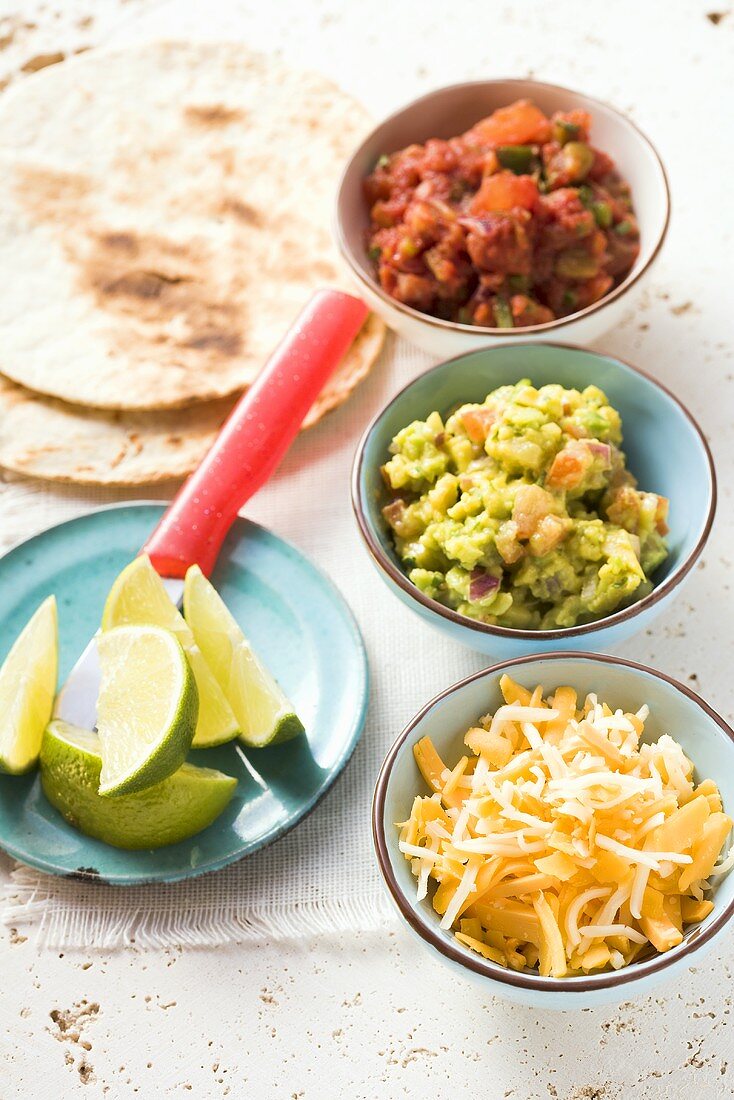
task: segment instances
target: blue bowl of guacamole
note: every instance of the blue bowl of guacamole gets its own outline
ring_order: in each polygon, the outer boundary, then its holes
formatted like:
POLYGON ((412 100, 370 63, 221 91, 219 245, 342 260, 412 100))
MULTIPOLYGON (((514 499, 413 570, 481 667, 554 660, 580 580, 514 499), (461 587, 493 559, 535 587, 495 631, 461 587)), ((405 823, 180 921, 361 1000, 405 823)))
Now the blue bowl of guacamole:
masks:
POLYGON ((476 351, 439 365, 402 390, 371 424, 358 447, 353 474, 353 501, 360 531, 384 580, 409 607, 447 634, 484 654, 509 656, 560 648, 609 648, 646 626, 672 599, 702 551, 713 521, 717 493, 712 459, 701 430, 682 404, 659 383, 619 360, 584 350, 550 344, 525 344, 476 351))

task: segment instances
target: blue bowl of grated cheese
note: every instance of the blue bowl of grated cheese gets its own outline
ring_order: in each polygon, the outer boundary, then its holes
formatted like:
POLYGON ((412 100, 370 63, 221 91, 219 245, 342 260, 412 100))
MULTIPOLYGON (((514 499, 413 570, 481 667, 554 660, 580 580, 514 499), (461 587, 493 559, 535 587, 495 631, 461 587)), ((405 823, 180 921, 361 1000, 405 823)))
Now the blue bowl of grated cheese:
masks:
POLYGON ((386 757, 377 782, 373 806, 373 833, 377 858, 388 892, 405 922, 429 950, 458 973, 513 1001, 540 1007, 577 1009, 644 996, 657 983, 681 975, 722 937, 734 917, 734 855, 731 814, 734 809, 734 730, 703 700, 684 685, 651 668, 603 654, 557 652, 505 661, 463 680, 431 700, 405 728, 386 757))

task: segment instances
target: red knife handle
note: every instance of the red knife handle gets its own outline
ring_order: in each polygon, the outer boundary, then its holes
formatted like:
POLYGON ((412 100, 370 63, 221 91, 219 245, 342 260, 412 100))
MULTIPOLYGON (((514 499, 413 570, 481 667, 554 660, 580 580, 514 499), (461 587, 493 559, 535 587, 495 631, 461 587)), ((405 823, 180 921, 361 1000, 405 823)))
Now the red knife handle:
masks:
POLYGON ((142 550, 163 577, 182 578, 190 565, 197 563, 206 575, 212 571, 224 539, 240 508, 271 476, 288 449, 316 398, 352 343, 367 316, 368 309, 359 299, 335 290, 320 290, 313 296, 252 385, 238 402, 199 467, 186 481, 142 550))

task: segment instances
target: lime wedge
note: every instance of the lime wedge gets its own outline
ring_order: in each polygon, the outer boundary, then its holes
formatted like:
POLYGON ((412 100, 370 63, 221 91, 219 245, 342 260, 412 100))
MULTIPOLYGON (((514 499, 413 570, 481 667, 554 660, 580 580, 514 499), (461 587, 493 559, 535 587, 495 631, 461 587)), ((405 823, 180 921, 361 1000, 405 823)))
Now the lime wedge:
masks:
POLYGON ((122 626, 100 634, 97 640, 101 671, 101 683, 97 706, 97 722, 102 758, 99 793, 104 796, 116 796, 142 790, 167 778, 183 763, 192 742, 198 714, 198 701, 196 684, 182 647, 172 632, 153 626, 122 626))
POLYGON ((187 572, 184 590, 184 614, 199 647, 231 706, 240 728, 239 738, 246 746, 259 747, 290 740, 305 730, 291 704, 278 684, 256 655, 219 595, 197 566, 191 566, 187 572))
POLYGON ((194 748, 212 747, 234 739, 239 728, 234 715, 220 687, 205 661, 186 622, 169 597, 162 581, 146 555, 140 555, 119 574, 110 591, 103 612, 102 631, 123 625, 155 625, 175 633, 186 654, 197 684, 199 699, 199 715, 193 743, 194 748))
POLYGON ((109 799, 100 796, 98 791, 102 762, 100 742, 96 734, 78 728, 56 719, 46 728, 41 747, 41 784, 48 800, 71 825, 85 833, 115 847, 129 849, 152 849, 182 841, 203 830, 219 816, 232 798, 238 780, 213 769, 197 767, 186 763, 165 780, 140 792, 109 799))
POLYGON ((35 765, 38 758, 43 732, 51 716, 57 682, 58 654, 56 599, 51 595, 41 604, 15 641, 0 670, 0 771, 15 774, 26 772, 35 765))

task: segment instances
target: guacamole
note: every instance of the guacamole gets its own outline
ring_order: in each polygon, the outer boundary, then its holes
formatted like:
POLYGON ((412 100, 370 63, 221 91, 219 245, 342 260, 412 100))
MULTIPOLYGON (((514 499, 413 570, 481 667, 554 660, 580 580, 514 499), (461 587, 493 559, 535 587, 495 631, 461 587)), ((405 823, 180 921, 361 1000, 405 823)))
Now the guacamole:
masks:
POLYGON ((651 591, 650 576, 668 555, 665 541, 668 501, 654 493, 640 490, 625 463, 620 416, 600 389, 590 385, 581 392, 552 384, 537 389, 525 380, 493 390, 482 404, 464 404, 444 421, 438 411, 405 427, 391 442, 391 458, 381 470, 392 498, 382 512, 393 533, 396 549, 412 583, 428 596, 466 616, 489 624, 522 629, 561 629, 598 619, 638 600, 651 591))

